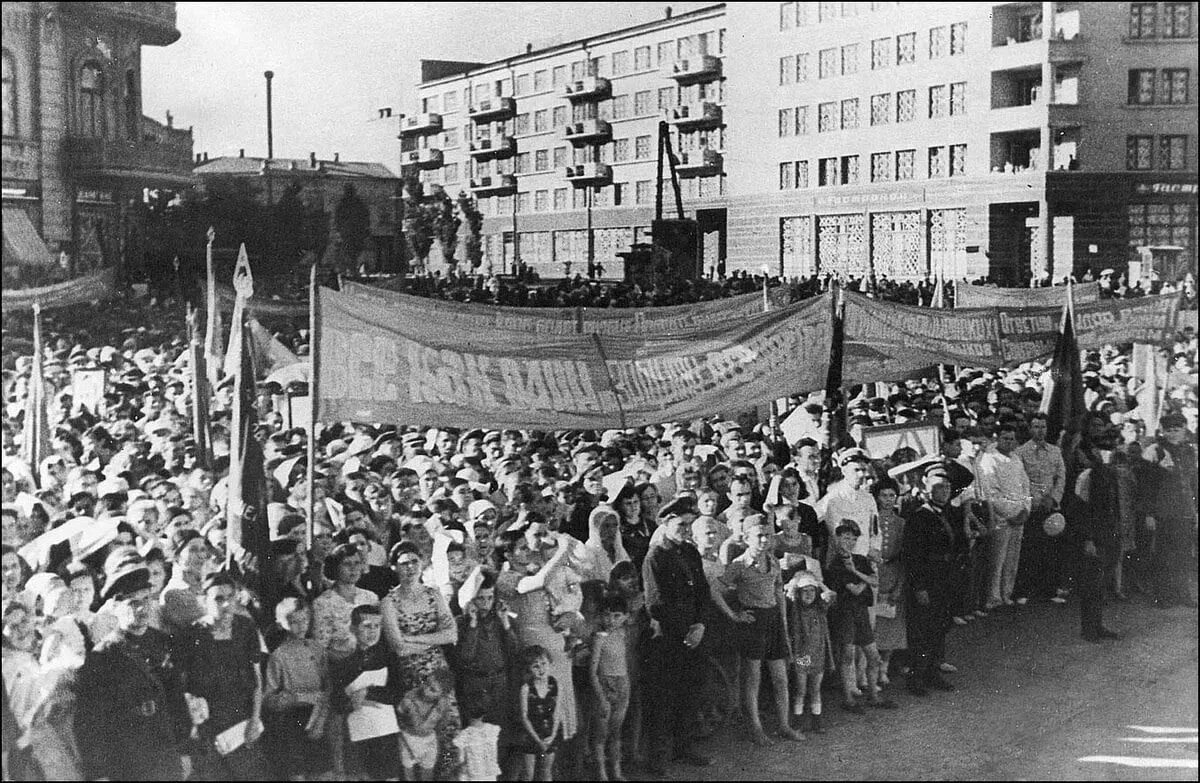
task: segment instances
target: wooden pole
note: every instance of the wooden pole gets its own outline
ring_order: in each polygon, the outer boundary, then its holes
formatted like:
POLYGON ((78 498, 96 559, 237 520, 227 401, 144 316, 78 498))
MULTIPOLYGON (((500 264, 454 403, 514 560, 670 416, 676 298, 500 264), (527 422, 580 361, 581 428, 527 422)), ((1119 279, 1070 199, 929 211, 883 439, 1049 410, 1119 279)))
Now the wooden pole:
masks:
POLYGON ((309 392, 309 425, 306 443, 306 501, 307 505, 306 536, 306 547, 311 552, 314 537, 315 507, 314 495, 315 477, 317 390, 318 355, 317 326, 317 264, 314 263, 310 271, 309 304, 309 351, 310 369, 309 392))

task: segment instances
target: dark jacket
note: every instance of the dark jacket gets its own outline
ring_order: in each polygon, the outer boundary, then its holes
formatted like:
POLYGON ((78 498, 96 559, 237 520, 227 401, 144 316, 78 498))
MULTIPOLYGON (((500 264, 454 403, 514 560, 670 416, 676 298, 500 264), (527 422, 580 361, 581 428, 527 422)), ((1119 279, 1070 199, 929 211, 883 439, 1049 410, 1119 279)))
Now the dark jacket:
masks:
POLYGON ((651 617, 660 623, 664 635, 668 640, 677 641, 684 639, 692 625, 703 622, 711 603, 708 583, 704 575, 701 558, 694 546, 666 539, 663 544, 650 551, 643 564, 643 580, 646 592, 647 607, 651 617))
POLYGON ((901 558, 910 594, 926 591, 933 595, 940 595, 951 588, 954 574, 953 566, 962 553, 959 537, 962 526, 951 519, 949 507, 938 509, 929 503, 924 503, 907 516, 901 546, 901 558))

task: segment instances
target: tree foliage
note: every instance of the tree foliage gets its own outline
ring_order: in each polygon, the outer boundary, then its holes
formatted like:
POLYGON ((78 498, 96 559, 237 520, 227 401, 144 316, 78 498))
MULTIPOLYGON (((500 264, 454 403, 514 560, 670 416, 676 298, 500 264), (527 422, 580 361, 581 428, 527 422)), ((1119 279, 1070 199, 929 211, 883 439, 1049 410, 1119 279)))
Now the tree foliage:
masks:
POLYGON ((459 213, 465 221, 467 226, 467 232, 463 242, 466 259, 474 271, 481 266, 483 258, 482 235, 483 216, 474 198, 470 197, 464 192, 459 192, 457 203, 459 213))
POLYGON ((448 269, 453 270, 458 262, 455 256, 456 248, 458 241, 458 230, 462 222, 455 212, 454 202, 448 197, 444 190, 438 189, 423 206, 429 213, 435 235, 442 249, 442 254, 448 269))
POLYGON ((335 210, 334 217, 334 224, 341 242, 342 258, 340 266, 345 266, 347 271, 357 270, 358 259, 370 240, 370 213, 366 204, 358 195, 353 185, 347 183, 343 190, 343 194, 335 210))

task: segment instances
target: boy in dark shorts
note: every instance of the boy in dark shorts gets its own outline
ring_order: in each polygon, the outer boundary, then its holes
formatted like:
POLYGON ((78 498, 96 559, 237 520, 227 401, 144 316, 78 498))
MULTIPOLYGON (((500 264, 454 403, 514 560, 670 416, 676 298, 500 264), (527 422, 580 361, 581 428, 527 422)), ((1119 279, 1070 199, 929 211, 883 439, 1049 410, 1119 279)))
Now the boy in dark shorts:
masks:
POLYGON ((869 616, 869 608, 873 602, 873 591, 878 582, 870 557, 852 554, 855 544, 862 532, 854 521, 846 519, 835 528, 834 555, 826 574, 826 584, 837 593, 837 599, 831 611, 832 629, 836 643, 841 652, 839 663, 843 685, 844 709, 855 714, 865 714, 865 708, 858 699, 865 694, 856 687, 855 648, 861 648, 867 660, 868 703, 875 708, 893 709, 898 706, 894 701, 880 696, 877 680, 880 658, 869 616))

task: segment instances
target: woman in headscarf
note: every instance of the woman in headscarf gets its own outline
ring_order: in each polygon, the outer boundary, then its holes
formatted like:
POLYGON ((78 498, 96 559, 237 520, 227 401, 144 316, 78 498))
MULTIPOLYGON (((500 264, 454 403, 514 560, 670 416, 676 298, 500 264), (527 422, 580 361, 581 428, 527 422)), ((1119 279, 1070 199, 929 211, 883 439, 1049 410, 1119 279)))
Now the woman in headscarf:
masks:
POLYGON ((596 580, 607 582, 613 566, 622 561, 633 561, 625 550, 620 534, 620 518, 616 510, 608 504, 602 504, 593 509, 589 517, 589 535, 584 547, 584 557, 581 566, 583 581, 596 580))

